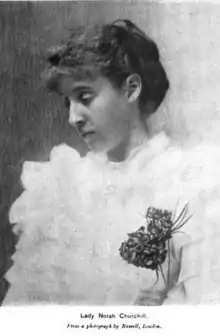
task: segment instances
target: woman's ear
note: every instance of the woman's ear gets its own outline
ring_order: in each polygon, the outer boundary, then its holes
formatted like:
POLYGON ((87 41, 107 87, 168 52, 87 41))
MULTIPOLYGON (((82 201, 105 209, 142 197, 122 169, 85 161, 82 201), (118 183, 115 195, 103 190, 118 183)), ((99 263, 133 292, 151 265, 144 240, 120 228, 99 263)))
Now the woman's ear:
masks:
POLYGON ((129 76, 128 76, 125 83, 125 88, 129 103, 130 102, 134 102, 139 98, 142 88, 142 82, 140 76, 137 74, 133 74, 129 76))

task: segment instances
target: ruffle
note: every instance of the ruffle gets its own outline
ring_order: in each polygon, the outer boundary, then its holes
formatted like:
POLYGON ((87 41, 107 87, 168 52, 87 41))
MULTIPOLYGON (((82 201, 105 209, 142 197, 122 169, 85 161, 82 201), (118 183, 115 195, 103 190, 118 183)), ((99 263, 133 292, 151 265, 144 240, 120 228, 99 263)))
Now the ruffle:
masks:
MULTIPOLYGON (((219 196, 220 190, 218 168, 220 164, 220 155, 218 147, 204 145, 191 149, 172 148, 163 135, 158 137, 134 154, 128 162, 116 165, 89 155, 83 158, 73 149, 65 145, 58 146, 52 150, 49 162, 25 162, 21 178, 25 190, 12 206, 9 214, 11 223, 17 223, 15 227, 16 232, 22 232, 13 257, 14 264, 5 277, 12 284, 3 304, 32 304, 37 303, 122 305, 134 303, 135 299, 153 288, 158 290, 163 297, 166 287, 162 279, 154 287, 156 276, 154 272, 133 267, 120 258, 118 250, 122 241, 127 240, 127 233, 135 231, 145 223, 144 216, 148 207, 153 206, 173 211, 178 203, 178 212, 187 203, 193 216, 183 229, 184 233, 172 237, 172 277, 176 295, 170 293, 169 297, 175 297, 176 302, 191 300, 191 289, 184 290, 191 279, 198 278, 200 270, 206 276, 219 267, 211 268, 215 264, 210 255, 209 262, 205 262, 209 244, 211 249, 212 240, 207 240, 206 249, 199 241, 220 231, 218 222, 219 196), (194 255, 195 267, 190 266, 190 257, 194 255)), ((167 273, 167 263, 163 267, 167 273)))

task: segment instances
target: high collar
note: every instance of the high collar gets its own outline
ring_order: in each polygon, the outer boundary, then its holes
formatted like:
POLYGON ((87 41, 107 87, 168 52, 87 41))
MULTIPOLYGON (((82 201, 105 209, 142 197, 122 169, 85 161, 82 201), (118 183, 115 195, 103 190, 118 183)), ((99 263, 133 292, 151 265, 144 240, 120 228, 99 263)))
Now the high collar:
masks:
POLYGON ((162 132, 145 141, 139 146, 133 149, 126 160, 121 162, 117 162, 109 161, 106 154, 102 153, 98 153, 88 152, 87 157, 99 161, 104 162, 108 164, 113 167, 119 167, 124 166, 136 159, 141 155, 145 155, 150 157, 155 156, 163 151, 168 147, 170 143, 170 138, 164 133, 166 132, 162 132))

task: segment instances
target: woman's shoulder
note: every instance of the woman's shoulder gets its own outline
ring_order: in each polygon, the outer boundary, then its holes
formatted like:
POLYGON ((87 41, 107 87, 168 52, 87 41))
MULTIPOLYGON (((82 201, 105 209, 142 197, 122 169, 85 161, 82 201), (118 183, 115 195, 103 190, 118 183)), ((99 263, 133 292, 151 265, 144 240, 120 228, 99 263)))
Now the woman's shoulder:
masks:
MULTIPOLYGON (((196 180, 200 177, 205 176, 211 178, 217 177, 220 165, 220 144, 208 142, 201 142, 197 144, 193 144, 189 145, 180 144, 169 141, 164 148, 160 147, 162 148, 153 158, 151 164, 156 171, 162 171, 167 168, 167 169, 177 173, 182 177, 184 176, 185 179, 192 179, 196 180)), ((160 141, 163 139, 160 137, 160 141)), ((158 147, 158 142, 156 142, 156 143, 158 147)))
POLYGON ((45 161, 25 161, 22 168, 21 179, 22 184, 24 189, 33 190, 43 185, 49 185, 52 179, 57 179, 60 175, 65 174, 65 170, 67 170, 71 165, 75 166, 83 162, 83 159, 78 152, 74 149, 64 144, 56 146, 52 149, 50 153, 49 160, 45 161))
MULTIPOLYGON (((78 152, 74 149, 64 144, 62 144, 53 148, 50 154, 49 160, 45 161, 25 161, 23 164, 20 180, 23 188, 23 192, 15 201, 12 205, 9 214, 9 218, 11 223, 17 222, 24 217, 31 211, 37 208, 39 209, 54 203, 61 193, 63 187, 69 184, 71 179, 74 180, 74 172, 81 170, 76 168, 83 160, 78 152)), ((77 182, 77 178, 75 178, 75 189, 77 182)))
POLYGON ((188 146, 176 143, 175 143, 162 133, 153 138, 134 155, 129 166, 128 175, 133 183, 136 185, 145 185, 152 188, 154 193, 158 192, 165 195, 176 194, 177 198, 179 194, 183 195, 186 194, 195 195, 206 189, 209 190, 220 186, 219 170, 220 164, 220 146, 215 143, 204 143, 206 142, 188 146))
POLYGON ((210 188, 215 187, 216 184, 220 185, 219 173, 220 163, 220 146, 214 143, 206 143, 205 142, 189 147, 182 148, 181 151, 180 159, 178 163, 178 167, 179 175, 182 181, 186 183, 189 182, 197 184, 201 188, 205 188, 205 186, 210 188))
POLYGON ((72 147, 71 147, 66 144, 60 144, 60 145, 53 147, 53 148, 50 153, 50 161, 52 162, 56 162, 62 160, 68 161, 66 160, 77 162, 82 159, 82 158, 77 150, 72 147))

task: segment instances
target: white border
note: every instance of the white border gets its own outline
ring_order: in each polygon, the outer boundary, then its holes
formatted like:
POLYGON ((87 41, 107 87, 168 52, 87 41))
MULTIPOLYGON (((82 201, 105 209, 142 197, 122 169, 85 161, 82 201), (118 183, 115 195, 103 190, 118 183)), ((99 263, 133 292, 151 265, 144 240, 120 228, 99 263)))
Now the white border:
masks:
POLYGON ((183 306, 161 307, 80 307, 50 306, 44 307, 35 307, 5 307, 0 309, 0 329, 1 335, 7 336, 11 335, 34 336, 46 335, 44 336, 87 335, 135 335, 154 335, 173 336, 171 335, 186 336, 191 335, 200 336, 204 334, 212 336, 220 335, 220 306, 183 306), (145 318, 119 318, 120 313, 125 314, 146 314, 145 318), (116 318, 98 318, 98 313, 109 314, 115 314, 116 318), (112 328, 105 329, 102 327, 85 328, 89 324, 100 326, 112 324, 112 328), (128 328, 122 328, 122 324, 131 325, 139 324, 141 329, 128 328), (95 315, 94 320, 79 317, 82 314, 91 314, 95 315), (142 324, 149 325, 160 325, 161 329, 155 328, 142 328, 142 324), (68 325, 80 325, 79 329, 70 328, 68 325), (114 324, 119 325, 118 329, 113 328, 114 324), (84 324, 84 328, 80 327, 84 324))

